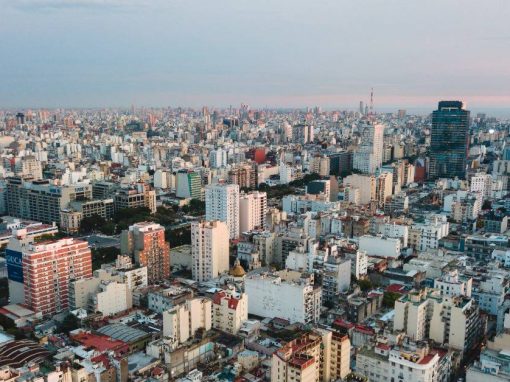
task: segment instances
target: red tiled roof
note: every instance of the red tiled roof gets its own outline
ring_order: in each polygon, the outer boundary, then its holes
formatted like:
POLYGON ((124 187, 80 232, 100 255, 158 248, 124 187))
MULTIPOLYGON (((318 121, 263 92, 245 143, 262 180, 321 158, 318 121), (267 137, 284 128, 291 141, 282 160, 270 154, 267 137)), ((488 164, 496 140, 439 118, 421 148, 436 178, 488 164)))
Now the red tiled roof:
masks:
POLYGON ((343 328, 350 329, 354 327, 355 325, 352 323, 345 321, 341 319, 336 319, 333 323, 334 326, 342 327, 343 328))
POLYGON ((426 355, 417 363, 422 364, 427 364, 434 358, 435 354, 432 354, 430 353, 426 355))
POLYGON ((405 288, 403 285, 397 284, 390 284, 386 289, 387 292, 399 293, 403 293, 405 288))
POLYGON ((120 348, 128 346, 124 341, 112 339, 111 337, 84 332, 81 332, 77 334, 70 337, 86 347, 94 348, 99 351, 119 350, 120 348))
MULTIPOLYGON (((221 291, 214 294, 213 299, 213 303, 217 305, 220 305, 222 300, 226 298, 226 293, 223 291, 221 291)), ((231 298, 227 298, 228 304, 229 309, 233 309, 233 310, 237 309, 238 304, 239 300, 232 297, 231 298)))
POLYGON ((362 325, 355 325, 355 330, 366 334, 373 334, 376 332, 373 329, 362 325))
POLYGON ((107 355, 105 354, 101 354, 92 358, 91 357, 91 362, 96 363, 102 363, 105 368, 109 368, 110 366, 110 361, 107 355))
POLYGON ((379 348, 383 350, 390 350, 391 348, 392 347, 386 344, 383 344, 379 343, 378 345, 377 343, 377 348, 379 348))

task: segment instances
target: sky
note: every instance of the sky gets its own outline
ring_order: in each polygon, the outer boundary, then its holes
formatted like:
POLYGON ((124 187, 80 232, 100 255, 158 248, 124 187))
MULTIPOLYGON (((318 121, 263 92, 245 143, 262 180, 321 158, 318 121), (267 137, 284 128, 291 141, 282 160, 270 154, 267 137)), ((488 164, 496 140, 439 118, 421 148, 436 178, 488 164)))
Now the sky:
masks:
POLYGON ((440 99, 461 99, 474 109, 510 110, 510 0, 171 0, 0 0, 0 108, 39 107, 200 106, 219 107, 244 103, 254 107, 301 107, 318 105, 327 108, 356 108, 361 100, 367 103, 372 86, 375 94, 375 109, 400 108, 433 110, 440 99))

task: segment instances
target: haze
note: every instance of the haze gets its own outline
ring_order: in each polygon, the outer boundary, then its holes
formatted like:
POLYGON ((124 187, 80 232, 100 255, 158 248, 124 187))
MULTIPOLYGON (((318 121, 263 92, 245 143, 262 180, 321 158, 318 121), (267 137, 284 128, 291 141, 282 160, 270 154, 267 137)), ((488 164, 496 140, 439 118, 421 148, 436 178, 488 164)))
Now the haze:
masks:
POLYGON ((399 0, 344 1, 258 0, 179 1, 63 0, 0 0, 0 107, 95 107, 140 105, 153 106, 226 106, 243 102, 253 106, 298 107, 319 105, 323 107, 357 107, 359 100, 367 101, 371 87, 375 87, 376 107, 434 108, 439 98, 461 98, 474 108, 506 108, 510 103, 510 1, 432 0, 421 1, 399 0))

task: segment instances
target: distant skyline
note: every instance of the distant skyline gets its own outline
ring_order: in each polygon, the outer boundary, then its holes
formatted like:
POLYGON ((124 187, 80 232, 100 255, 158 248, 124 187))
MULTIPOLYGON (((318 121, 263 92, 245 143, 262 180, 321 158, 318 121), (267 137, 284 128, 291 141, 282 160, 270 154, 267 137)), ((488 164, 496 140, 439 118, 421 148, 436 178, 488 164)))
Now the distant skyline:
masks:
POLYGON ((255 107, 299 107, 314 106, 355 109, 360 101, 369 102, 370 87, 374 87, 376 111, 402 109, 432 111, 440 99, 461 99, 474 112, 485 111, 504 116, 510 116, 510 30, 508 26, 510 4, 509 0, 432 0, 422 1, 396 0, 325 0, 321 1, 285 0, 196 0, 0 0, 0 108, 57 107, 182 106, 237 106, 242 102, 255 107))

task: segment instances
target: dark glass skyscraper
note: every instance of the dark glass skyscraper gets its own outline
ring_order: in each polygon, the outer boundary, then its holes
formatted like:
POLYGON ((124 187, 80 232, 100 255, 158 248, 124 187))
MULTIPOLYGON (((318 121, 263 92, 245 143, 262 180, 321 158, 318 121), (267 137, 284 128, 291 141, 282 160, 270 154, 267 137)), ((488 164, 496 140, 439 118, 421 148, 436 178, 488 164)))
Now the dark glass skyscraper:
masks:
POLYGON ((459 101, 440 101, 438 105, 438 110, 433 111, 432 118, 432 126, 430 156, 429 179, 446 178, 456 178, 465 179, 469 142, 469 124, 470 112, 464 108, 463 102, 459 101))

